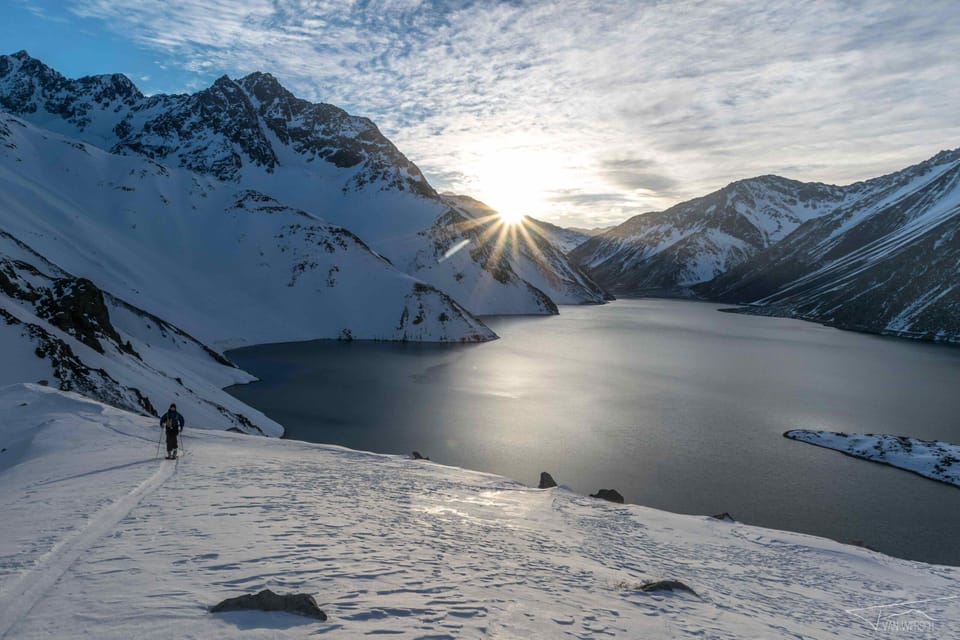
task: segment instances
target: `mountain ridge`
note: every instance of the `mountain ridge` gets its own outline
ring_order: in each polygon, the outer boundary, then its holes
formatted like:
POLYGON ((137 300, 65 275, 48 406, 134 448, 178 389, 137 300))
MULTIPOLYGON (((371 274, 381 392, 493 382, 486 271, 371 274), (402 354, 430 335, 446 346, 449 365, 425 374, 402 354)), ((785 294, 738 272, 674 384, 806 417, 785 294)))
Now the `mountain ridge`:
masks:
POLYGON ((960 149, 946 150, 904 169, 844 186, 801 182, 770 175, 738 181, 706 196, 676 205, 667 210, 635 217, 577 247, 570 256, 602 284, 621 294, 679 296, 748 305, 742 312, 800 318, 848 329, 948 342, 960 342, 960 301, 953 283, 960 278, 960 253, 955 246, 960 214, 957 175, 960 165, 960 149))

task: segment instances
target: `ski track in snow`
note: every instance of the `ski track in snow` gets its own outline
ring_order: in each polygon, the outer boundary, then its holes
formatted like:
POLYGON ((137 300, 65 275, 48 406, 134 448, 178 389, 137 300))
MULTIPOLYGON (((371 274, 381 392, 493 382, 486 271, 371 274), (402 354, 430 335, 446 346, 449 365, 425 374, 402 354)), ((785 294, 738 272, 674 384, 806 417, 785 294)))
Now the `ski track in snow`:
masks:
POLYGON ((176 470, 176 464, 163 464, 150 476, 133 489, 95 514, 85 526, 74 535, 60 542, 31 570, 21 575, 19 579, 0 593, 0 638, 15 637, 9 635, 19 621, 29 616, 31 610, 83 554, 114 529, 144 498, 163 484, 176 470))

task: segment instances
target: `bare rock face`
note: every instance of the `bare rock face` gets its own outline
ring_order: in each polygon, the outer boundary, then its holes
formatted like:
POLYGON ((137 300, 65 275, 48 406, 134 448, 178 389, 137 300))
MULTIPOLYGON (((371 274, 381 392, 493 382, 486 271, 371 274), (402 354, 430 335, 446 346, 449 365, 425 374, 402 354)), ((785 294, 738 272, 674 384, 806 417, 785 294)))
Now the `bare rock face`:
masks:
POLYGON ((602 499, 616 503, 623 504, 625 501, 623 496, 615 489, 601 489, 595 494, 590 494, 591 497, 602 499))
POLYGON ((661 580, 647 583, 640 586, 638 590, 649 593, 666 591, 673 592, 686 592, 695 596, 700 597, 693 589, 681 582, 676 580, 661 580))
POLYGON ((557 486, 557 484, 550 474, 545 471, 540 473, 540 478, 538 488, 541 489, 545 489, 552 488, 557 486))
POLYGON ((243 610, 283 611, 317 619, 323 621, 327 621, 327 616, 318 606, 314 598, 308 594, 291 594, 279 595, 266 588, 253 596, 249 594, 224 600, 210 609, 210 613, 243 610))

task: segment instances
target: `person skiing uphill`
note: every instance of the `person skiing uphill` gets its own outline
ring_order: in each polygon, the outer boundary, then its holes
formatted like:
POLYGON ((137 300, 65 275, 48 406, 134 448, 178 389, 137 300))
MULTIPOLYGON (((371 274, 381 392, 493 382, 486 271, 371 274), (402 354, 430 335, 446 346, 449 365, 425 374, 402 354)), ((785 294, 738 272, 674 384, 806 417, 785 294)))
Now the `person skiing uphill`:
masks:
POLYGON ((171 404, 168 410, 160 419, 161 427, 165 429, 166 437, 167 459, 172 459, 176 458, 178 446, 178 437, 184 426, 184 418, 177 410, 175 404, 171 404))

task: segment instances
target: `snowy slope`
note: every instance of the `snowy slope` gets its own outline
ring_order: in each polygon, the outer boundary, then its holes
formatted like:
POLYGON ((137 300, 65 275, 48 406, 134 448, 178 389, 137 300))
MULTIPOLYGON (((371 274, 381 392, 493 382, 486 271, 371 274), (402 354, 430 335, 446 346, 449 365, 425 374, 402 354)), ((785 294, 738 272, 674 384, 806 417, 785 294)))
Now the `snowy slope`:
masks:
POLYGON ((677 205, 665 211, 640 214, 605 232, 589 239, 571 252, 571 257, 602 285, 615 292, 636 293, 650 292, 677 293, 693 285, 710 280, 744 262, 763 249, 779 241, 804 222, 828 213, 844 200, 845 194, 840 188, 816 183, 802 183, 774 176, 763 176, 737 182, 709 195, 677 205))
POLYGON ((104 290, 179 327, 205 343, 218 346, 325 338, 449 341, 480 341, 496 336, 444 293, 399 271, 350 232, 329 224, 313 213, 284 204, 266 194, 136 157, 120 156, 50 133, 0 112, 0 228, 75 276, 87 278, 104 290))
POLYGON ((250 433, 279 436, 283 427, 221 390, 228 385, 248 382, 255 379, 197 340, 159 318, 104 293, 88 280, 75 278, 39 256, 4 232, 0 232, 0 341, 4 356, 0 368, 0 386, 16 382, 45 380, 61 389, 76 391, 118 407, 155 417, 174 401, 193 423, 210 428, 239 430, 250 433))
POLYGON ((76 396, 26 384, 0 389, 0 440, 0 484, 0 638, 297 638, 332 633, 337 637, 380 635, 403 638, 875 638, 923 611, 923 625, 911 629, 911 637, 944 638, 951 634, 960 615, 960 569, 905 561, 819 538, 596 500, 561 489, 535 490, 498 477, 400 458, 290 441, 254 439, 231 433, 186 431, 186 456, 175 462, 154 459, 158 430, 151 422, 76 396), (279 613, 208 614, 205 609, 224 598, 263 588, 311 593, 330 617, 326 623, 279 613), (642 592, 639 585, 661 579, 678 579, 697 592, 642 592))
MULTIPOLYGON (((554 313, 554 304, 510 269, 491 262, 482 249, 464 253, 455 260, 440 260, 449 248, 464 239, 451 212, 418 170, 368 119, 352 116, 332 105, 310 103, 295 97, 268 74, 254 73, 235 81, 224 75, 210 87, 193 94, 143 96, 125 76, 115 75, 67 79, 23 51, 0 58, 0 108, 39 126, 111 152, 149 158, 167 167, 180 167, 200 176, 196 189, 185 181, 178 195, 195 198, 197 189, 223 192, 228 184, 236 191, 255 191, 294 209, 304 211, 350 230, 397 268, 439 288, 476 314, 554 313)), ((206 233, 206 229, 189 229, 195 233, 206 233)))
POLYGON ((931 479, 940 481, 960 487, 960 445, 939 441, 933 441, 901 436, 849 433, 799 429, 788 431, 783 436, 791 439, 838 451, 851 456, 903 469, 931 479))
POLYGON ((960 151, 944 151, 930 160, 895 173, 844 188, 858 194, 856 199, 825 216, 803 225, 781 242, 731 272, 697 290, 702 295, 720 300, 755 303, 754 312, 800 317, 848 328, 944 341, 960 341, 960 151))

